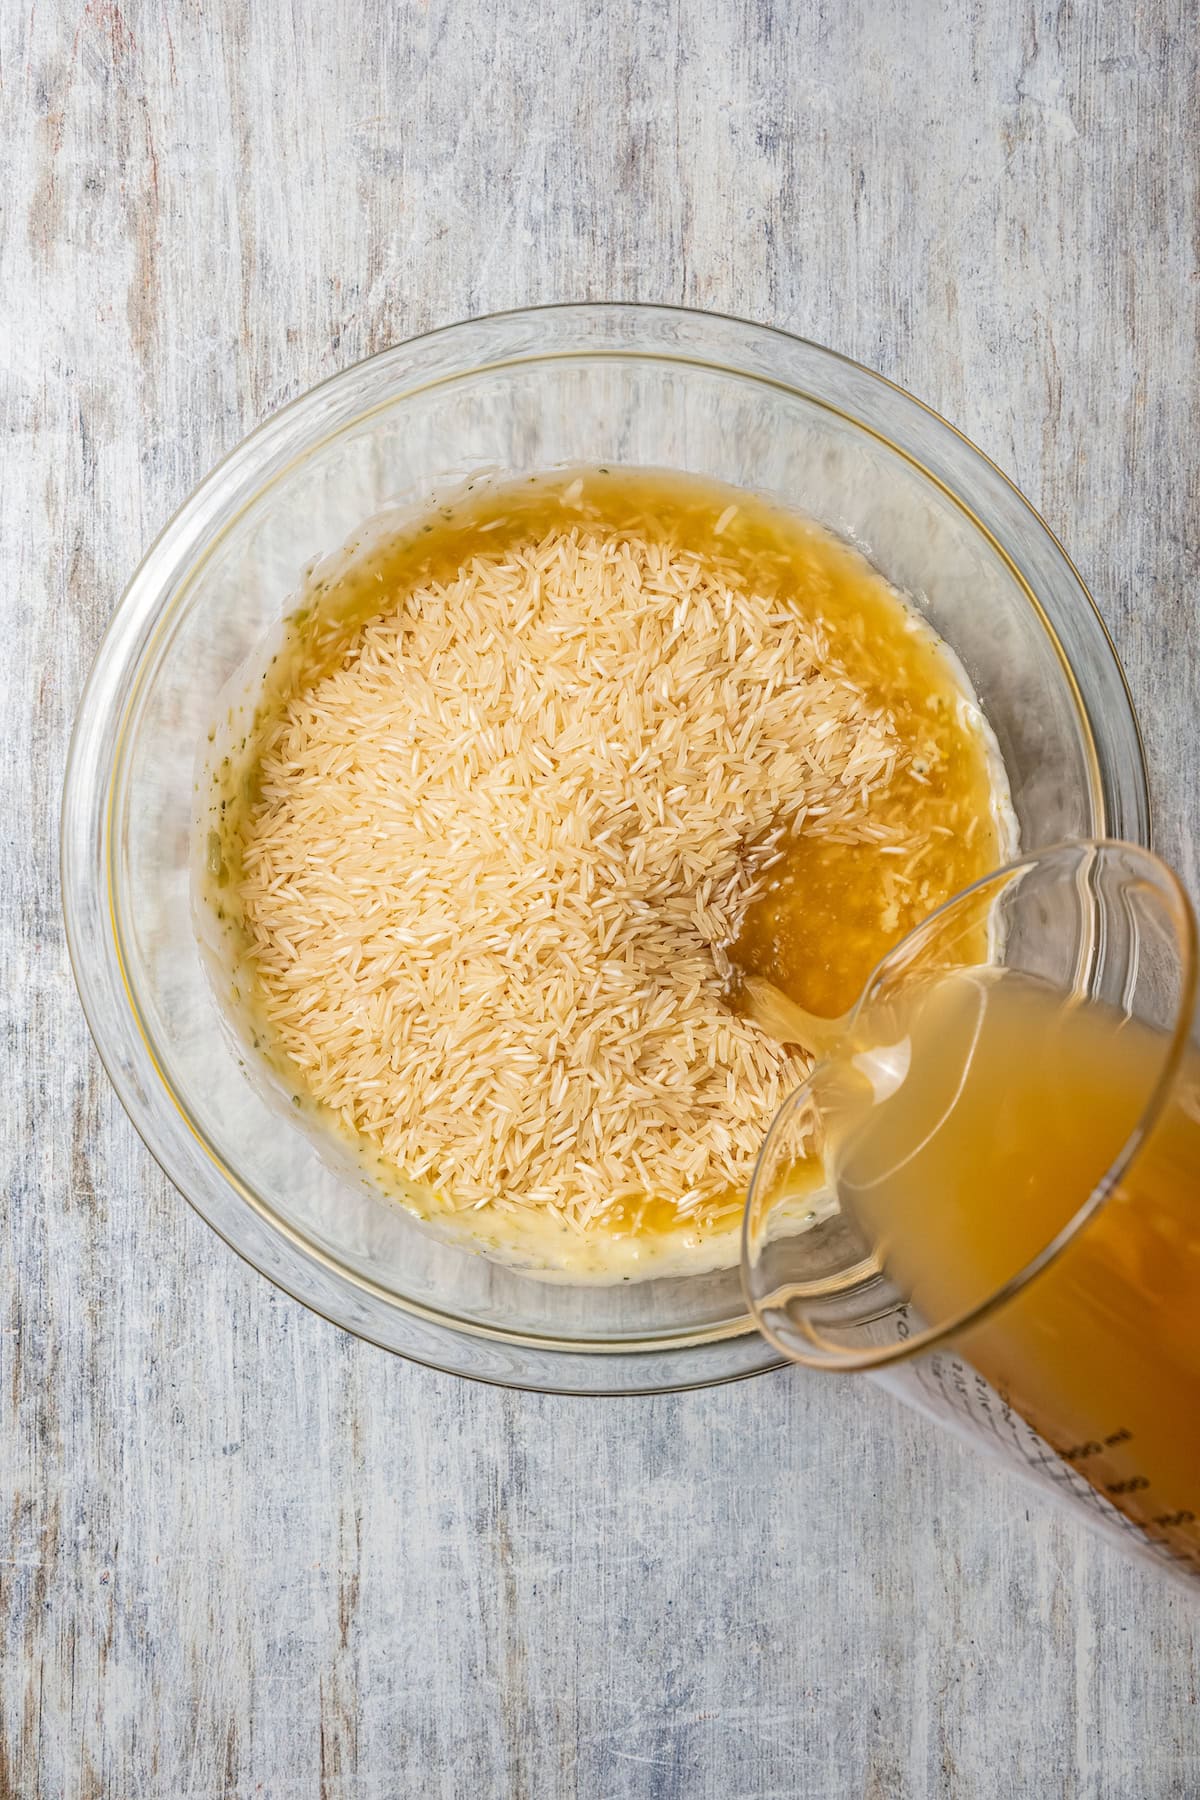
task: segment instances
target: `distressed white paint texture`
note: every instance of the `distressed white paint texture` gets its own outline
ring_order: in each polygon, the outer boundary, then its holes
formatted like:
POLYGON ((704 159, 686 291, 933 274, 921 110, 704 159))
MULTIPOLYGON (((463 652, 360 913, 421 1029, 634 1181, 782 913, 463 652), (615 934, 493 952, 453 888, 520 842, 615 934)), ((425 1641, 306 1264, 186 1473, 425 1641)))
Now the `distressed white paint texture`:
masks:
POLYGON ((4 1208, 0 1246, 0 1795, 371 1799, 397 1795, 692 1800, 1195 1795, 1200 1789, 1197 1609, 865 1389, 788 1373, 729 1390, 621 1404, 532 1398, 479 1389, 390 1360, 307 1315, 241 1266, 170 1191, 115 1104, 87 1039, 67 968, 56 892, 55 819, 68 723, 102 628, 141 549, 211 463, 279 403, 381 344, 466 314, 540 300, 623 295, 730 310, 809 334, 874 365, 945 412, 1015 475, 1076 554, 1122 652, 1147 735, 1161 843, 1198 885, 1200 431, 1196 23, 1189 0, 1115 6, 953 1, 456 0, 403 3, 10 0, 0 11, 3 704, 0 713, 4 1208))

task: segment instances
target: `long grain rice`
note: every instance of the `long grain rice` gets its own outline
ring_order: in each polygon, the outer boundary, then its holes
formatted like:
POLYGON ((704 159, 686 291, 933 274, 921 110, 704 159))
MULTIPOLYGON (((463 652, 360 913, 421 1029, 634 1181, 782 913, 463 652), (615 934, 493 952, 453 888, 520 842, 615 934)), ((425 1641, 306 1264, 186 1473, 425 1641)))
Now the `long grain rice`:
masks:
POLYGON ((786 602, 749 592, 734 568, 665 544, 578 530, 470 562, 457 579, 401 595, 353 639, 335 669, 289 699, 265 740, 259 800, 247 822, 240 896, 263 1013, 315 1097, 449 1207, 550 1212, 585 1230, 615 1202, 668 1199, 683 1216, 744 1186, 767 1120, 804 1070, 802 1060, 729 1011, 725 947, 789 829, 860 841, 878 837, 869 799, 896 766, 892 721, 838 670, 822 631, 786 602))

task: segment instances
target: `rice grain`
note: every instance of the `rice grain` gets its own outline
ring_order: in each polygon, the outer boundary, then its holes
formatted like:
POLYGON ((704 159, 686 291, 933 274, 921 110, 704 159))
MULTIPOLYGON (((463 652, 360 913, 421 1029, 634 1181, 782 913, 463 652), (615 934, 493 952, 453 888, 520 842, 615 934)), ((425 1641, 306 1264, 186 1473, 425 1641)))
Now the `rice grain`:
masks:
POLYGON ((289 697, 264 742, 258 799, 245 824, 240 899, 262 1012, 315 1097, 448 1207, 551 1212, 584 1232, 618 1202, 669 1201, 682 1219, 744 1187, 767 1122, 807 1065, 728 1010, 725 946, 790 830, 872 842, 871 794, 892 776, 899 752, 892 720, 838 669, 821 628, 784 601, 754 594, 734 567, 667 544, 579 527, 470 561, 456 579, 402 594, 359 631, 333 670, 289 697))

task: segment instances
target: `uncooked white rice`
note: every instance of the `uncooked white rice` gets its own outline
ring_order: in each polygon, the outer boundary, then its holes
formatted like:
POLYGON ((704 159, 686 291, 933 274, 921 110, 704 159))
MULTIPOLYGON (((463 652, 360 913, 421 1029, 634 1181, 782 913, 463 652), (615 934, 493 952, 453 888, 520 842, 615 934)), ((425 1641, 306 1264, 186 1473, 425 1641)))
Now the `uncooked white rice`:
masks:
POLYGON ((866 815, 871 791, 890 780, 898 752, 891 721, 837 670, 822 632, 783 601, 750 593, 733 567, 628 535, 576 530, 471 561, 456 580, 405 594, 357 635, 334 670, 290 698, 265 740, 260 797, 247 826, 240 897, 265 1016, 313 1094, 446 1205, 556 1214, 584 1230, 615 1200, 670 1199, 683 1215, 745 1186, 766 1122, 803 1071, 802 1060, 729 1011, 724 946, 789 828, 860 840, 881 834, 866 815))

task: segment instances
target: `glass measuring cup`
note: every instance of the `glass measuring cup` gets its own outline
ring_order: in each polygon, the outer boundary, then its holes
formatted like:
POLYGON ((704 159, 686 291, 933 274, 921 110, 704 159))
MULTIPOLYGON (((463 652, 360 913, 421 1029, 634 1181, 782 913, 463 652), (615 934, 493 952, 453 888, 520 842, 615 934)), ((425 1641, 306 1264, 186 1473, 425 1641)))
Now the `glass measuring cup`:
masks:
POLYGON ((1185 1579, 1200 1580, 1200 1053, 1194 1041, 1197 974, 1196 920, 1179 881, 1156 856, 1128 844, 1070 843, 1024 858, 961 893, 910 934, 876 969, 836 1044, 779 1111, 761 1151, 744 1216, 743 1279, 757 1325, 786 1356, 813 1367, 870 1371, 898 1396, 1082 1508, 1096 1524, 1185 1579))

